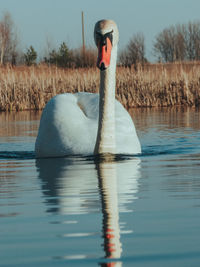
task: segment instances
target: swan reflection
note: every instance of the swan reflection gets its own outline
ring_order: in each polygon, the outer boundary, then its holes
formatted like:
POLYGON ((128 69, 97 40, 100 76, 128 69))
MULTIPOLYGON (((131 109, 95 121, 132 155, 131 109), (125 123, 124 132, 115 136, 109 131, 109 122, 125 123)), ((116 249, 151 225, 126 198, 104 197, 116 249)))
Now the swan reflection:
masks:
POLYGON ((95 178, 96 174, 95 165, 89 161, 83 161, 82 159, 74 158, 51 158, 47 159, 39 159, 35 162, 39 171, 39 176, 42 181, 42 188, 43 192, 46 197, 47 208, 48 206, 47 212, 56 212, 62 214, 80 214, 89 213, 94 208, 98 205, 98 200, 94 204, 94 200, 91 199, 91 195, 97 193, 97 182, 95 178))
MULTIPOLYGON (((101 208, 103 216, 102 231, 104 243, 105 258, 111 259, 113 258, 117 259, 121 258, 122 248, 120 237, 119 212, 129 211, 127 205, 135 199, 138 188, 138 179, 140 176, 140 159, 132 159, 117 161, 98 161, 98 162, 81 158, 60 158, 54 159, 50 159, 38 159, 36 164, 39 172, 39 178, 41 179, 42 189, 45 196, 45 201, 47 205, 47 212, 54 212, 67 215, 72 214, 79 214, 96 212, 101 208), (99 192, 101 201, 99 201, 99 192)), ((120 266, 121 262, 113 262, 114 266, 120 266)), ((102 263, 102 266, 107 266, 106 263, 102 263)))
POLYGON ((97 165, 97 169, 99 185, 99 189, 101 194, 102 203, 103 223, 104 251, 105 249, 106 258, 120 258, 122 250, 120 239, 119 217, 118 202, 117 182, 116 163, 114 162, 103 162, 98 164, 97 165))

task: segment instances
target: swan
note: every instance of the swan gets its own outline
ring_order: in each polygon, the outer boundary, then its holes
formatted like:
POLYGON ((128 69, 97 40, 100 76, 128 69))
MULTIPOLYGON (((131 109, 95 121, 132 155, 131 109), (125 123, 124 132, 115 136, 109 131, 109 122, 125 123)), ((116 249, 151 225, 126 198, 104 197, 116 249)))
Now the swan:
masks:
POLYGON ((58 95, 52 98, 46 105, 42 113, 37 137, 35 145, 35 153, 37 158, 48 157, 60 157, 70 155, 78 155, 117 154, 137 154, 141 153, 141 148, 134 124, 129 114, 126 110, 115 98, 115 94, 117 49, 119 35, 117 26, 115 22, 111 20, 100 20, 95 24, 94 31, 94 38, 98 51, 97 66, 100 70, 100 87, 99 94, 92 93, 80 92, 73 94, 67 93, 58 95))

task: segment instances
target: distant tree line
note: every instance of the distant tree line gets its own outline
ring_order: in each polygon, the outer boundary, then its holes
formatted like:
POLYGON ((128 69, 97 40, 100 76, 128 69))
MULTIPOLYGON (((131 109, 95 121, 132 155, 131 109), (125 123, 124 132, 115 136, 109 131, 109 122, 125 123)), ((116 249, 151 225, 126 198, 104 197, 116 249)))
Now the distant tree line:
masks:
POLYGON ((60 46, 58 50, 53 49, 49 52, 47 56, 44 57, 44 62, 48 64, 51 64, 56 65, 60 67, 77 67, 75 68, 82 67, 91 67, 95 65, 96 61, 96 54, 95 50, 89 49, 85 49, 83 52, 82 48, 77 49, 73 50, 70 50, 65 42, 63 42, 60 46))
MULTIPOLYGON (((39 62, 43 62, 49 65, 55 65, 59 67, 69 68, 88 67, 96 66, 96 60, 97 54, 96 50, 86 48, 70 49, 65 42, 61 43, 58 49, 49 49, 45 56, 39 60, 38 55, 33 46, 28 47, 25 52, 21 51, 19 47, 19 42, 16 28, 9 12, 5 12, 0 20, 0 66, 8 63, 14 65, 25 64, 29 66, 39 62)), ((153 45, 153 52, 159 62, 189 61, 200 60, 200 21, 196 22, 191 22, 184 24, 179 24, 163 29, 155 38, 153 45)), ((125 66, 136 66, 139 64, 144 64, 148 61, 146 55, 145 39, 143 33, 135 33, 132 37, 125 48, 119 53, 119 64, 125 66)))
MULTIPOLYGON (((91 67, 95 65, 97 56, 95 50, 89 49, 84 50, 86 51, 82 51, 82 48, 73 50, 70 50, 65 42, 63 42, 60 46, 58 50, 54 49, 53 49, 40 61, 49 65, 55 65, 59 67, 66 68, 91 67)), ((37 57, 37 53, 31 45, 23 55, 25 64, 29 66, 31 65, 35 65, 36 63, 37 57)))
POLYGON ((53 49, 49 50, 44 57, 39 60, 38 55, 36 51, 32 45, 23 52, 19 49, 19 43, 16 29, 13 21, 9 12, 5 12, 0 20, 0 65, 4 65, 8 63, 14 65, 25 64, 28 66, 34 65, 39 62, 43 62, 49 65, 55 65, 59 67, 68 67, 68 68, 72 67, 76 68, 81 67, 91 67, 96 65, 96 59, 97 55, 95 50, 87 48, 83 50, 82 48, 74 49, 70 49, 65 42, 61 43, 60 47, 57 49, 53 49))
POLYGON ((174 26, 171 26, 165 29, 157 35, 154 45, 154 51, 157 57, 165 62, 184 61, 189 61, 200 60, 200 22, 190 22, 186 24, 178 24, 174 26))
MULTIPOLYGON (((158 61, 164 62, 187 61, 191 61, 200 60, 200 22, 190 22, 186 24, 179 24, 166 28, 159 33, 155 38, 153 46, 153 51, 158 61)), ((134 35, 126 47, 121 53, 119 58, 121 64, 126 66, 135 65, 138 63, 142 64, 148 61, 147 60, 145 54, 145 48, 144 37, 142 33, 134 35)))

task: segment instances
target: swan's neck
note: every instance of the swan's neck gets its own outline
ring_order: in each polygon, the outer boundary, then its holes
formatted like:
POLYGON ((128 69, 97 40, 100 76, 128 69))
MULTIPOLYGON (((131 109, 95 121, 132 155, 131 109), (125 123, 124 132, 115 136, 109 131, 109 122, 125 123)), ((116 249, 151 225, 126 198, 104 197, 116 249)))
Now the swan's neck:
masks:
POLYGON ((116 70, 117 48, 117 45, 112 49, 110 65, 105 71, 100 71, 100 83, 99 114, 99 119, 97 136, 95 148, 94 153, 99 154, 110 153, 115 154, 115 88, 116 78, 115 76, 116 70))

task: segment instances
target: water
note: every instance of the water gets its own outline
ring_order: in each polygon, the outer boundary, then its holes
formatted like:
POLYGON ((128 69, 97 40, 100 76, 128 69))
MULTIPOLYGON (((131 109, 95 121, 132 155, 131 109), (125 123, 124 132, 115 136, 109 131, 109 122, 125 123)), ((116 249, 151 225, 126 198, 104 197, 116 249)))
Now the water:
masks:
POLYGON ((97 161, 92 157, 67 157, 69 158, 35 160, 34 153, 34 143, 39 121, 40 114, 32 112, 27 112, 0 114, 0 260, 0 266, 130 266, 200 266, 200 121, 200 111, 193 109, 139 109, 132 112, 144 153, 138 157, 119 156, 114 162, 97 161))

